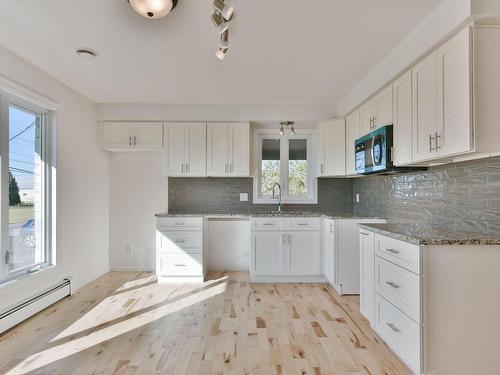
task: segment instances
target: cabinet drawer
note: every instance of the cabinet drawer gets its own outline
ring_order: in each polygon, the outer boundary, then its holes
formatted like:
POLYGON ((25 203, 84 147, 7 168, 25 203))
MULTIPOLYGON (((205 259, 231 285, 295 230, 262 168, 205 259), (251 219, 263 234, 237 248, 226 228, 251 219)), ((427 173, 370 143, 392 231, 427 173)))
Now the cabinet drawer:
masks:
POLYGON ((203 226, 203 218, 183 217, 171 217, 167 218, 157 218, 157 229, 162 230, 175 230, 180 231, 184 230, 197 231, 201 231, 203 226))
POLYGON ((320 218, 290 218, 286 220, 286 225, 287 229, 292 230, 320 230, 320 218))
POLYGON ((253 230, 278 230, 283 229, 284 225, 283 224, 283 220, 279 218, 254 218, 252 226, 253 230))
POLYGON ((415 373, 420 374, 420 348, 421 326, 416 323, 379 295, 375 296, 375 330, 386 342, 393 352, 397 354, 415 373))
POLYGON ((163 253, 202 253, 202 232, 188 231, 171 232, 157 231, 156 234, 156 251, 163 253))
POLYGON ((417 275, 384 259, 377 256, 375 260, 375 291, 391 303, 418 323, 421 323, 420 308, 420 276, 417 275))
POLYGON ((420 246, 415 245, 392 238, 376 234, 376 255, 377 255, 417 274, 421 274, 420 259, 420 246))
POLYGON ((159 276, 203 276, 202 255, 200 254, 193 254, 189 255, 185 254, 157 254, 157 272, 159 276))

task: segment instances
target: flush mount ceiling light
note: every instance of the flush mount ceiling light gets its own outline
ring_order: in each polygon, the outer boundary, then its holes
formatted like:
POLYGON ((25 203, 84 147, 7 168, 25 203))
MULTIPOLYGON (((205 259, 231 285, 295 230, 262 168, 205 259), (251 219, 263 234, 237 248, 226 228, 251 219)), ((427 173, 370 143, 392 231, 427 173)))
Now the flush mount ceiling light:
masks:
POLYGON ((290 134, 295 135, 294 122, 290 121, 282 121, 284 122, 280 122, 280 133, 281 135, 285 135, 285 131, 289 128, 290 128, 290 134))
POLYGON ((229 47, 229 22, 232 20, 234 12, 234 7, 226 0, 214 0, 213 5, 215 10, 212 16, 212 20, 220 36, 219 47, 215 53, 216 57, 220 60, 224 59, 228 51, 229 47))
POLYGON ((177 6, 178 0, 127 0, 137 13, 138 13, 144 17, 152 19, 156 19, 161 18, 167 15, 177 6))

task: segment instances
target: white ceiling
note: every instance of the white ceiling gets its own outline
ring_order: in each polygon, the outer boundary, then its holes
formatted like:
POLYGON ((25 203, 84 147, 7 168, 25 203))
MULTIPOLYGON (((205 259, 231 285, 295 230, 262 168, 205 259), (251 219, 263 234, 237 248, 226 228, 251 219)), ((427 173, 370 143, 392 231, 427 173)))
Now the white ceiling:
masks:
POLYGON ((230 34, 231 50, 222 63, 214 55, 218 37, 211 22, 211 0, 180 0, 176 9, 168 16, 159 20, 148 20, 136 14, 125 0, 1 0, 0 5, 0 45, 13 52, 97 103, 288 104, 321 104, 338 102, 413 29, 439 4, 440 0, 234 0, 236 11, 230 34), (100 53, 98 59, 90 61, 77 56, 74 51, 78 47, 91 47, 100 53))

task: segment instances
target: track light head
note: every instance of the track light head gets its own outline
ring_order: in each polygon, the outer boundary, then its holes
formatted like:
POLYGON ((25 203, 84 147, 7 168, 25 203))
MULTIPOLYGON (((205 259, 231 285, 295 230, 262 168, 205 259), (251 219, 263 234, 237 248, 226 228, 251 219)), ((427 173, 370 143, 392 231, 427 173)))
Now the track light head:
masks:
POLYGON ((228 25, 223 18, 220 13, 216 12, 214 12, 212 16, 212 20, 217 29, 217 31, 220 33, 218 34, 222 34, 228 29, 228 25))
POLYGON ((214 0, 213 5, 216 10, 216 11, 220 12, 220 13, 225 20, 229 20, 231 17, 234 11, 234 6, 231 5, 228 1, 229 0, 223 1, 225 0, 214 0))

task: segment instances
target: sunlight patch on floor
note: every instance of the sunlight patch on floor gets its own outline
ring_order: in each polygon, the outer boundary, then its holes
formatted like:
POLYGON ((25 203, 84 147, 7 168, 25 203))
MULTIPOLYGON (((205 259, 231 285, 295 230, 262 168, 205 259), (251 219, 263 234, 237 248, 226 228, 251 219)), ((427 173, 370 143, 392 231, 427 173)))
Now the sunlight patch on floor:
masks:
POLYGON ((227 283, 225 282, 210 287, 170 303, 167 303, 157 308, 135 316, 82 337, 48 349, 32 355, 27 358, 6 373, 6 375, 11 375, 24 374, 28 372, 33 371, 49 364, 67 357, 138 328, 174 313, 187 308, 223 293, 226 291, 227 283))

